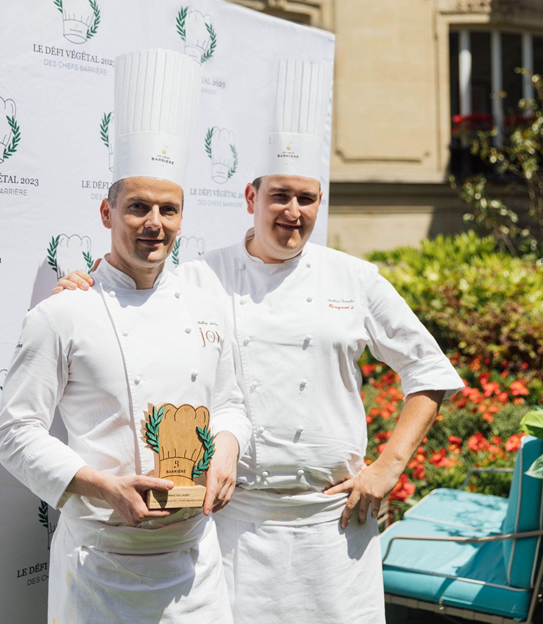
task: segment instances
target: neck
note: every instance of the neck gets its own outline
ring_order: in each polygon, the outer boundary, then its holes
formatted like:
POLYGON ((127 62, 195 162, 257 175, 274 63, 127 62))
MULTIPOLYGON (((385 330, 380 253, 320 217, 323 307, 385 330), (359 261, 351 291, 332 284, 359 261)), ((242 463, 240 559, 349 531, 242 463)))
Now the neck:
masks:
POLYGON ((134 280, 137 289, 149 289, 154 286, 156 279, 163 269, 165 263, 164 261, 156 266, 148 267, 138 267, 136 268, 128 263, 113 250, 106 258, 110 265, 116 269, 124 273, 134 280))
POLYGON ((264 247, 260 244, 256 234, 246 242, 246 249, 251 256, 258 258, 267 264, 279 264, 289 260, 297 256, 302 252, 303 248, 300 250, 293 250, 291 254, 289 254, 288 250, 285 250, 285 257, 281 258, 270 256, 266 251, 264 247))

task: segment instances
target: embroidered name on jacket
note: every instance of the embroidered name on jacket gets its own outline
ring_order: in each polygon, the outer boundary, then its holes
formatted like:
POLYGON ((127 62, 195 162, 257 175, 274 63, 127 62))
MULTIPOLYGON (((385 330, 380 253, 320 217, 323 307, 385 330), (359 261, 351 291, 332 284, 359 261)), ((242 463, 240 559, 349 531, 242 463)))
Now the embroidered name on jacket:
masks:
POLYGON ((199 333, 204 348, 211 344, 220 343, 220 335, 217 329, 218 327, 217 323, 212 321, 208 322, 204 321, 198 321, 198 325, 199 333))
POLYGON ((328 307, 332 309, 343 310, 353 310, 355 306, 355 301, 352 299, 346 300, 348 299, 338 299, 340 300, 332 299, 327 299, 328 307))

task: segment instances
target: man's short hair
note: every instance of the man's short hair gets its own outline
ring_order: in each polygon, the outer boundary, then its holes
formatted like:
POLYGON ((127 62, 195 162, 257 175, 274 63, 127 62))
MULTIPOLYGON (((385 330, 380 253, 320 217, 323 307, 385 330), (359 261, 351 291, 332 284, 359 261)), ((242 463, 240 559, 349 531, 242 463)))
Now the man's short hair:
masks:
POLYGON ((263 177, 257 177, 252 183, 258 193, 258 191, 262 183, 263 177))
POLYGON ((111 185, 108 191, 108 201, 113 208, 116 204, 119 195, 122 190, 122 185, 123 181, 122 179, 117 181, 111 185))

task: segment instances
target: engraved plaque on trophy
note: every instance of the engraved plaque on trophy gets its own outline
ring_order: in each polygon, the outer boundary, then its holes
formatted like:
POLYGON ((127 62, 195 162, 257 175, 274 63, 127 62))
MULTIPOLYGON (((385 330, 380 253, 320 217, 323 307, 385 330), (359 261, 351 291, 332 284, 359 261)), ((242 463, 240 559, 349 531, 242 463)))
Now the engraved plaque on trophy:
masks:
POLYGON ((215 449, 214 440, 209 427, 210 418, 208 409, 202 406, 195 408, 190 405, 175 406, 171 404, 164 404, 160 406, 149 406, 144 425, 144 438, 147 444, 155 453, 155 476, 173 481, 175 487, 169 491, 149 490, 147 494, 147 504, 150 509, 161 509, 192 507, 202 507, 205 496, 206 487, 194 484, 194 480, 208 469, 215 449))

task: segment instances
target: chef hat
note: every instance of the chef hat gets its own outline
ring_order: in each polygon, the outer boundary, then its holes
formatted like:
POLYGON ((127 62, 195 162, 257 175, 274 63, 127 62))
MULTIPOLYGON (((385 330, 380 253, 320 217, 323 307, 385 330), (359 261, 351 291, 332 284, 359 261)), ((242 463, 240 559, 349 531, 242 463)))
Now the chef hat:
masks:
POLYGON ((191 133, 194 126, 201 86, 201 69, 197 62, 178 51, 160 50, 142 50, 117 57, 115 72, 115 133, 113 182, 130 177, 142 176, 164 179, 184 186, 191 133))
POLYGON ((333 68, 331 63, 306 61, 292 58, 280 60, 278 70, 274 130, 269 136, 268 142, 264 149, 265 157, 257 170, 258 176, 281 174, 302 176, 321 180, 322 146, 331 94, 333 68))

